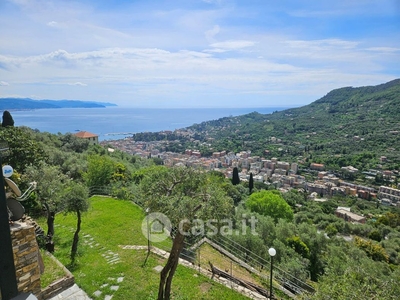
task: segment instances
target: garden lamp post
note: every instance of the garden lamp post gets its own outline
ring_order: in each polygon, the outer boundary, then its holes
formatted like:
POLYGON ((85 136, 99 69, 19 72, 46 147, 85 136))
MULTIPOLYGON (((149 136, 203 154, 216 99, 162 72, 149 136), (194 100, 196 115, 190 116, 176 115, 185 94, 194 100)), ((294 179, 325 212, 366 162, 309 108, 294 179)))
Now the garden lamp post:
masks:
POLYGON ((150 253, 150 234, 149 219, 150 208, 149 207, 144 211, 146 211, 147 225, 147 232, 148 252, 148 256, 150 253))
MULTIPOLYGON (((150 209, 148 206, 145 210, 146 214, 147 230, 147 255, 145 260, 143 264, 143 266, 145 266, 147 262, 148 258, 150 254, 150 226, 149 217, 150 209)), ((142 231, 144 235, 144 233, 146 232, 142 231)))
POLYGON ((271 247, 272 248, 269 248, 268 252, 271 257, 271 261, 270 276, 270 293, 269 298, 272 299, 273 299, 272 288, 273 269, 273 258, 276 254, 276 250, 275 249, 271 247))

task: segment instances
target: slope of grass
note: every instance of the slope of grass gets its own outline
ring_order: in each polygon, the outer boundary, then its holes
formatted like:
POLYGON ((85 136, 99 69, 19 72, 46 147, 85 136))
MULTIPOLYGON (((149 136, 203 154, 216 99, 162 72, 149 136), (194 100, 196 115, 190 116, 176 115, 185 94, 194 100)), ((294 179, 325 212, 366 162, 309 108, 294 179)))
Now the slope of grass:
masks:
POLYGON ((216 267, 238 278, 257 284, 261 285, 260 280, 257 278, 247 270, 223 254, 218 251, 208 244, 204 243, 200 249, 200 263, 203 268, 208 268, 208 262, 210 262, 216 267))
MULTIPOLYGON (((104 299, 104 295, 112 295, 113 300, 138 299, 156 299, 158 289, 159 275, 153 267, 166 264, 164 260, 153 254, 148 258, 147 263, 143 266, 147 254, 146 250, 130 250, 122 249, 119 245, 147 245, 147 241, 141 230, 141 225, 145 215, 141 208, 128 201, 124 201, 103 197, 93 197, 89 200, 91 205, 89 211, 83 214, 81 231, 77 257, 72 264, 69 254, 76 223, 76 218, 75 214, 57 215, 55 222, 55 255, 62 263, 68 267, 75 277, 76 283, 80 286, 94 299, 104 299), (101 296, 97 297, 93 293, 101 291, 101 296), (115 291, 115 286, 119 287, 115 291)), ((179 266, 173 281, 172 292, 173 299, 245 299, 247 298, 198 274, 194 270, 179 266)), ((172 241, 166 241, 161 244, 152 244, 165 249, 170 247, 172 241)))

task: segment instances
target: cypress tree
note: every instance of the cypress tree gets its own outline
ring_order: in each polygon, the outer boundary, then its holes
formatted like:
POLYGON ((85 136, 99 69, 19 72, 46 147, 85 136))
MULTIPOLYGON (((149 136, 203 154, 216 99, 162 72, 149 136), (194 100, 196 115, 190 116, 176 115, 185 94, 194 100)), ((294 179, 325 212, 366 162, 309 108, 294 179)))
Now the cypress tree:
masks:
POLYGON ((250 173, 249 184, 249 193, 251 194, 254 187, 254 184, 253 175, 254 174, 250 173))
POLYGON ((239 174, 238 172, 238 168, 236 167, 234 167, 232 177, 232 184, 235 185, 239 184, 240 182, 239 174))
POLYGON ((13 127, 14 125, 14 121, 9 111, 5 111, 3 112, 2 121, 2 127, 6 127, 10 126, 13 127))

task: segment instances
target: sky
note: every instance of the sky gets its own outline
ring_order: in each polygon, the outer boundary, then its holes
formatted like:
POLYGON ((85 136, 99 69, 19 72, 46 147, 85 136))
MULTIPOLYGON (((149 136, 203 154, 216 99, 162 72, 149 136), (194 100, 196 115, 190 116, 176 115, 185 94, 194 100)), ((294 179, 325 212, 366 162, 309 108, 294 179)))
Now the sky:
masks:
POLYGON ((381 84, 400 77, 400 0, 188 0, 122 0, 118 1, 100 0, 0 0, 0 97, 16 97, 59 100, 63 99, 111 102, 123 107, 185 108, 208 107, 296 107, 308 104, 320 98, 333 89, 348 86, 354 87, 381 84))

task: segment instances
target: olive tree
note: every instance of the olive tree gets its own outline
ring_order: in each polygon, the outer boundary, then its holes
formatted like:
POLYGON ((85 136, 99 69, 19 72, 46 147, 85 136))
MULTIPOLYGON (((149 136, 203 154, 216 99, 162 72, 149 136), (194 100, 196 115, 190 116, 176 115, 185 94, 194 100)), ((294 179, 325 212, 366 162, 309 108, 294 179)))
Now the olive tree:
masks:
POLYGON ((71 250, 71 257, 72 261, 74 261, 78 248, 79 234, 81 227, 81 213, 87 210, 89 205, 88 200, 88 192, 87 187, 80 183, 71 180, 67 185, 64 191, 62 198, 62 206, 64 212, 72 212, 77 214, 77 226, 74 235, 71 250))
POLYGON ((29 181, 37 181, 37 187, 36 191, 38 195, 39 200, 46 209, 47 215, 47 223, 48 227, 47 234, 47 240, 46 247, 50 252, 54 252, 54 245, 53 241, 54 231, 54 222, 56 213, 61 210, 61 197, 64 191, 65 185, 69 178, 61 172, 59 166, 51 166, 43 162, 41 162, 38 167, 32 166, 26 167, 25 176, 29 181))
POLYGON ((111 158, 107 156, 94 155, 90 155, 87 160, 87 171, 82 175, 88 187, 99 186, 106 186, 110 184, 112 179, 113 174, 115 169, 115 165, 111 158))
POLYGON ((206 174, 191 168, 181 167, 169 168, 158 166, 149 169, 144 175, 140 185, 140 196, 145 206, 153 212, 160 212, 166 215, 171 222, 172 226, 177 228, 169 258, 160 275, 160 280, 158 298, 159 300, 170 299, 171 285, 173 277, 177 267, 180 253, 183 250, 186 233, 191 232, 196 225, 196 220, 202 220, 215 219, 220 220, 227 217, 232 213, 233 201, 226 194, 216 181, 212 180, 206 174))
POLYGON ((44 146, 36 141, 32 136, 32 129, 26 128, 8 126, 6 127, 0 127, 0 141, 6 144, 5 146, 9 148, 9 154, 3 158, 3 163, 10 164, 13 168, 17 170, 21 173, 24 173, 26 167, 30 165, 34 165, 38 166, 43 159, 44 161, 47 157, 44 150, 44 146))

